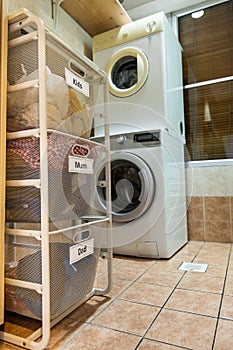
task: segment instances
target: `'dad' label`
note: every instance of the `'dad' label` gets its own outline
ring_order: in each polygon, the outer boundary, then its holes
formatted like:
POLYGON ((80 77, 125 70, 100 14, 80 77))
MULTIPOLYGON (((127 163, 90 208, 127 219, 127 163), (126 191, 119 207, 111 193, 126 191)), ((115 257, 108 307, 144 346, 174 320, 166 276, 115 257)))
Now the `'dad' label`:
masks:
POLYGON ((85 241, 70 247, 70 264, 74 264, 74 263, 79 261, 85 257, 89 256, 89 255, 93 254, 94 250, 94 239, 90 239, 85 241))

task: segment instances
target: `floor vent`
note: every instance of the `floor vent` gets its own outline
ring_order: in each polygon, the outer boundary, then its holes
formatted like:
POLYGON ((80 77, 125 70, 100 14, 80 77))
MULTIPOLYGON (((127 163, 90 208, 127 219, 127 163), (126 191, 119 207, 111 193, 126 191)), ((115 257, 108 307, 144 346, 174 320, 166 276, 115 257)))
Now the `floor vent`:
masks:
POLYGON ((209 264, 202 264, 194 263, 184 262, 179 266, 178 270, 181 270, 195 272, 206 272, 208 265, 209 264))

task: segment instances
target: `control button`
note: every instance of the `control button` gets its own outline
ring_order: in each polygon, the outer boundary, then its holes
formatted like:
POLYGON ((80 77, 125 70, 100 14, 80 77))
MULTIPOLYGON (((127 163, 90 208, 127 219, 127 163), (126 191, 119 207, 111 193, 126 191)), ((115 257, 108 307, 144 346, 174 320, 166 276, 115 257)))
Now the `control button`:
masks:
POLYGON ((117 136, 116 142, 119 144, 124 144, 126 140, 126 136, 122 135, 118 137, 117 136))
POLYGON ((147 23, 146 27, 146 31, 148 32, 152 32, 155 31, 157 25, 156 21, 149 21, 151 22, 147 23))

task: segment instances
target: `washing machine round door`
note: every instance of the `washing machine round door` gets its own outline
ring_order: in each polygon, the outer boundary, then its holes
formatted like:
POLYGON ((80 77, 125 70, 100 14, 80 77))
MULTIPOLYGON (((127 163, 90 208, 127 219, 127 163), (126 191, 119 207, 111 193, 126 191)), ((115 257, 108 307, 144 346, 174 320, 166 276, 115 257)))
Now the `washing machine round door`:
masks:
POLYGON ((105 69, 108 77, 109 87, 109 92, 113 95, 119 97, 126 97, 131 95, 135 93, 143 86, 146 81, 148 74, 149 67, 148 60, 145 54, 140 50, 136 48, 132 47, 128 47, 120 50, 113 55, 107 65, 105 69))
MULTIPOLYGON (((128 222, 138 218, 150 207, 155 194, 155 183, 153 175, 148 165, 141 158, 134 154, 126 152, 117 152, 111 156, 111 185, 112 207, 112 217, 114 222, 128 222)), ((98 186, 97 190, 98 194, 98 200, 103 209, 106 209, 106 195, 105 188, 98 186)), ((105 178, 105 166, 103 163, 98 174, 98 183, 102 183, 105 178)))

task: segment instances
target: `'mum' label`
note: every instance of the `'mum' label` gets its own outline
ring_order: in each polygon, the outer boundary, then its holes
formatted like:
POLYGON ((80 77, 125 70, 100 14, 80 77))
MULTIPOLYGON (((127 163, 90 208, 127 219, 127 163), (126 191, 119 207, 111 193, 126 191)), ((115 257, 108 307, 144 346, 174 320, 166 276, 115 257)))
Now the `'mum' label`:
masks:
POLYGON ((76 157, 72 156, 69 156, 69 172, 84 173, 89 174, 93 174, 93 159, 83 158, 76 157))

